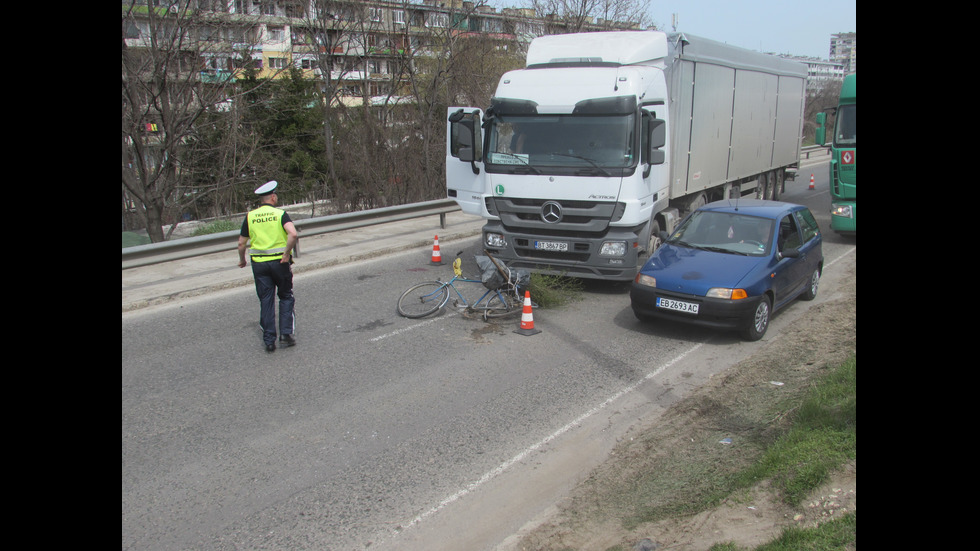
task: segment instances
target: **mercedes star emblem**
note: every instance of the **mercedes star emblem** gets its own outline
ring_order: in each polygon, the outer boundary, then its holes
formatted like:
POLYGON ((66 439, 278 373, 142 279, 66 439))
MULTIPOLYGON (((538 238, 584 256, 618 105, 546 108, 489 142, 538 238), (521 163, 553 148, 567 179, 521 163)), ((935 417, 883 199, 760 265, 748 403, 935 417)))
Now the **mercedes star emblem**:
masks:
POLYGON ((546 223, 552 223, 552 224, 560 222, 562 218, 562 209, 559 203, 552 201, 548 201, 542 206, 541 217, 546 223))

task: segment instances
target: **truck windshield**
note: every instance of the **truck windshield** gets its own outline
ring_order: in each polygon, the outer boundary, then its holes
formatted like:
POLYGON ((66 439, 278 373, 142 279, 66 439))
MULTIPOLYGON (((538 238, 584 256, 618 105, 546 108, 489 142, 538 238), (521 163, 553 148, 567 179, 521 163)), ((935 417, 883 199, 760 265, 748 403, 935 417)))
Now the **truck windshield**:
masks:
POLYGON ((635 145, 634 141, 635 115, 524 115, 520 116, 499 116, 493 119, 489 129, 487 162, 494 171, 518 170, 529 167, 537 172, 560 170, 585 171, 610 176, 615 172, 635 165, 635 145))
POLYGON ((856 147, 856 103, 849 105, 843 105, 838 108, 836 122, 834 142, 836 146, 856 147))

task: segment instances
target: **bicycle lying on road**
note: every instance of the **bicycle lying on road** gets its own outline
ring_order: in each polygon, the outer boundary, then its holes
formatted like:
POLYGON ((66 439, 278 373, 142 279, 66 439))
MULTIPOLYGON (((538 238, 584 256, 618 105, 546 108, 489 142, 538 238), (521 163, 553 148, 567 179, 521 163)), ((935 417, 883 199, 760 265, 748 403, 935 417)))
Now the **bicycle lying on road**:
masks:
POLYGON ((420 283, 409 288, 400 297, 397 304, 397 313, 408 318, 420 318, 434 313, 442 308, 450 298, 450 288, 455 294, 453 306, 464 308, 471 313, 481 313, 484 319, 499 318, 522 311, 523 299, 520 286, 526 286, 530 276, 526 270, 512 270, 496 260, 484 249, 486 262, 477 256, 477 262, 483 271, 481 278, 462 276, 460 250, 453 263, 454 277, 446 282, 439 280, 420 283), (456 287, 456 282, 481 283, 488 289, 478 300, 471 304, 464 297, 456 287))

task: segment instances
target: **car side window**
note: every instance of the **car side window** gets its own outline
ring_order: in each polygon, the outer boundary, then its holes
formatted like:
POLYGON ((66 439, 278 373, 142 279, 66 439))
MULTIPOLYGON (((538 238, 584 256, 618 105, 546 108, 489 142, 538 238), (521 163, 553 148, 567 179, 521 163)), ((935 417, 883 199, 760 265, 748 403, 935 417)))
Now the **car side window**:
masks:
POLYGON ((811 212, 807 208, 796 212, 797 219, 802 231, 804 243, 808 242, 819 234, 819 228, 816 221, 811 212))
POLYGON ((799 248, 802 243, 795 216, 791 214, 781 218, 779 229, 779 234, 777 244, 780 251, 791 248, 799 248))

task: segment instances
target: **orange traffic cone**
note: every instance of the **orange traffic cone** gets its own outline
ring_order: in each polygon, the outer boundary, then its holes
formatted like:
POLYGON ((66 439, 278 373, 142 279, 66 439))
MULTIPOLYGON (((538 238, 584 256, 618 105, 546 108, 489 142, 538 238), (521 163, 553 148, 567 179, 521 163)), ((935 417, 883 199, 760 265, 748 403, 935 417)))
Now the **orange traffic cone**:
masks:
POLYGON ((435 237, 431 260, 430 264, 442 264, 442 259, 440 250, 439 245, 438 236, 436 235, 435 237))
POLYGON ((529 291, 525 291, 525 296, 523 306, 522 316, 520 325, 520 329, 513 331, 516 333, 526 336, 534 335, 541 332, 540 330, 536 330, 534 327, 533 317, 529 291))
POLYGON ((811 190, 815 189, 814 182, 814 176, 811 172, 810 184, 809 182, 809 188, 807 188, 811 190))

